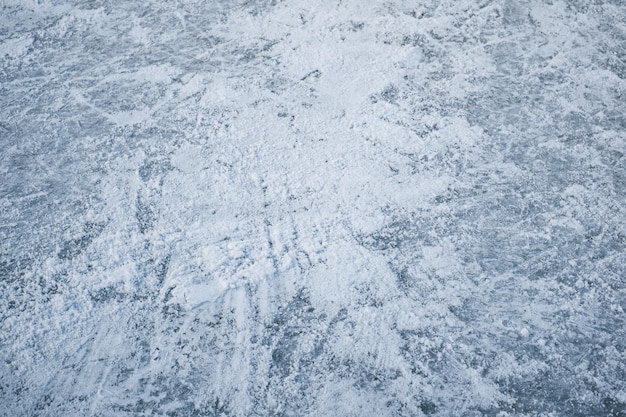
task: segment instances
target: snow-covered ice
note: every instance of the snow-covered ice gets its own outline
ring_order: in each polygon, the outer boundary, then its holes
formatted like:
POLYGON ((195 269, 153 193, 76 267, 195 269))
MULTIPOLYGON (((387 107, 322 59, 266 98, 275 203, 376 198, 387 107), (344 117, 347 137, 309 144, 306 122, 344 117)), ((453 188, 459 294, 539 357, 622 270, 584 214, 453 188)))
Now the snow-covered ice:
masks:
POLYGON ((125 0, 0 0, 0 415, 15 416, 626 416, 626 4, 621 0, 282 0, 125 0))

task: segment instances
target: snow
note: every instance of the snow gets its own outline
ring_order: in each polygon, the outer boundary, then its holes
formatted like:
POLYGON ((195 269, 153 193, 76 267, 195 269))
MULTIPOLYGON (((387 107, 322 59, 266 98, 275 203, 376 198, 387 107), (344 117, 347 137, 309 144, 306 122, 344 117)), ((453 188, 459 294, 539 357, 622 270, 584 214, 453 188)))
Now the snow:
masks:
POLYGON ((626 411, 626 287, 626 60, 626 7, 619 1, 365 1, 348 0, 220 1, 19 1, 0 1, 0 324, 0 415, 23 416, 271 416, 625 415, 626 411))

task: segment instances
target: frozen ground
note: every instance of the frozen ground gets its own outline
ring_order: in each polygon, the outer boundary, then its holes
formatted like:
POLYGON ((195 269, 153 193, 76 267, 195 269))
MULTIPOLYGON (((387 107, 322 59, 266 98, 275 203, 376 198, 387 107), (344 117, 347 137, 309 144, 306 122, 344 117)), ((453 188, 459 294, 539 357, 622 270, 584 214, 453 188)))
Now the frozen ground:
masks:
POLYGON ((0 0, 0 416, 30 416, 616 416, 626 416, 626 6, 623 0, 481 0, 342 0, 112 1, 0 0))

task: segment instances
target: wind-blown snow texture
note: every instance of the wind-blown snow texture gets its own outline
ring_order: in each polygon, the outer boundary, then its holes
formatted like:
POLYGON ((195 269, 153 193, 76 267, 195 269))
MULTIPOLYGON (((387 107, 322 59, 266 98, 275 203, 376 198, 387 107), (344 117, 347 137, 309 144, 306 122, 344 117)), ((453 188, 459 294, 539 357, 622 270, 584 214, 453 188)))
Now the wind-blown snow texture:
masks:
POLYGON ((473 0, 98 1, 0 0, 0 416, 626 416, 626 5, 623 1, 473 0))

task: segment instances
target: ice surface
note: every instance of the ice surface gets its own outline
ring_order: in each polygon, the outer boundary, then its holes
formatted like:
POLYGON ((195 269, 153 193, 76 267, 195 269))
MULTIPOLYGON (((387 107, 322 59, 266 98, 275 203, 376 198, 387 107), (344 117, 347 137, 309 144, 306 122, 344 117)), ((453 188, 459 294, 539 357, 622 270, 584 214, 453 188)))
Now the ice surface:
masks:
POLYGON ((0 416, 626 416, 626 5, 623 1, 445 0, 123 1, 1 0, 0 17, 0 416))

